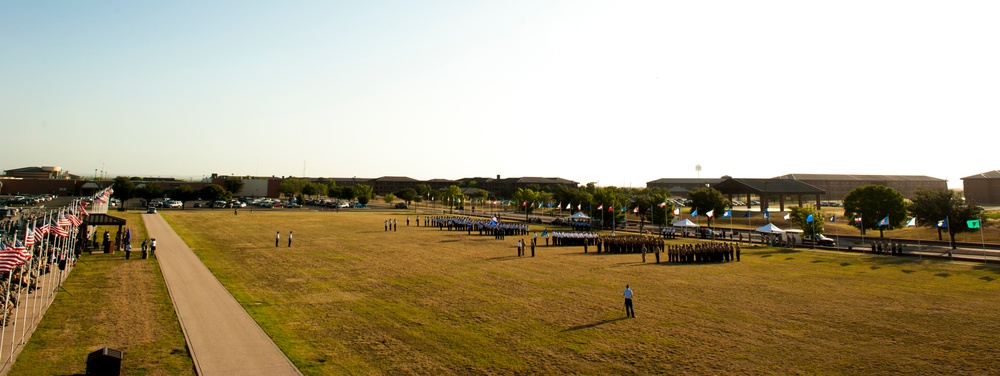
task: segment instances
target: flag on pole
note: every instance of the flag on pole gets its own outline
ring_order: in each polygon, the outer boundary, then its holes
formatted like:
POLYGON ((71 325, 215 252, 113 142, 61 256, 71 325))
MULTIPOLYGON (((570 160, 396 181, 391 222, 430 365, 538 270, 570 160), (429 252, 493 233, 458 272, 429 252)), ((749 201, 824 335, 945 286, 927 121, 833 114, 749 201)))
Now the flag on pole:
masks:
POLYGON ((714 209, 713 209, 706 212, 706 216, 709 218, 712 218, 714 214, 714 209))
POLYGON ((877 225, 881 227, 882 226, 888 226, 889 224, 889 217, 887 216, 880 220, 877 225))
POLYGON ((691 217, 697 217, 698 215, 698 210, 696 209, 694 209, 691 214, 691 217))
POLYGON ((541 207, 542 209, 542 204, 543 206, 542 202, 539 202, 538 205, 539 210, 541 207))
POLYGON ((764 211, 763 213, 763 217, 766 219, 769 219, 769 213, 768 211, 764 211))
POLYGON ((968 220, 967 223, 967 227, 970 229, 974 229, 981 228, 981 224, 979 219, 975 219, 977 220, 968 220))
POLYGON ((525 200, 522 204, 522 207, 526 207, 527 203, 525 200))
POLYGON ((621 209, 622 212, 624 213, 626 210, 626 206, 622 206, 621 209))
POLYGON ((731 210, 726 210, 722 216, 722 218, 731 218, 731 210))
POLYGON ((746 211, 743 217, 745 218, 749 218, 750 216, 750 211, 748 211, 750 210, 746 211))
POLYGON ((915 225, 916 217, 913 217, 906 222, 905 227, 914 227, 915 225))
POLYGON ((940 228, 947 228, 948 226, 947 219, 948 218, 937 221, 935 227, 940 228))
POLYGON ((680 210, 679 208, 675 208, 673 211, 674 216, 675 215, 679 215, 680 214, 680 210))
POLYGON ((790 220, 790 213, 786 213, 783 217, 783 219, 787 221, 788 220, 790 220))
POLYGON ((814 220, 814 216, 813 214, 809 214, 806 219, 806 223, 812 223, 814 220))
POLYGON ((577 205, 577 209, 578 211, 581 210, 582 204, 583 203, 577 205))
POLYGON ((603 210, 603 203, 596 209, 599 210, 603 210))
POLYGON ((836 214, 833 214, 830 219, 830 222, 836 222, 836 214))
POLYGON ((547 229, 544 229, 541 235, 541 237, 546 237, 548 236, 547 229))
POLYGON ((859 215, 858 215, 854 217, 854 223, 857 224, 861 224, 862 222, 862 217, 859 215))
POLYGON ((633 213, 638 213, 639 211, 639 207, 637 206, 633 209, 633 213))
POLYGON ((26 247, 31 247, 34 245, 35 241, 35 232, 30 228, 26 227, 24 243, 26 247))
POLYGON ((571 203, 567 203, 567 206, 564 208, 568 210, 571 209, 571 203))
POLYGON ((81 202, 79 206, 79 213, 85 216, 89 216, 89 214, 86 210, 84 206, 85 204, 85 202, 81 202))
POLYGON ((665 207, 666 205, 666 201, 664 201, 659 204, 657 205, 660 207, 665 207))
POLYGON ((612 212, 613 210, 613 206, 614 205, 610 206, 609 205, 608 212, 612 212))

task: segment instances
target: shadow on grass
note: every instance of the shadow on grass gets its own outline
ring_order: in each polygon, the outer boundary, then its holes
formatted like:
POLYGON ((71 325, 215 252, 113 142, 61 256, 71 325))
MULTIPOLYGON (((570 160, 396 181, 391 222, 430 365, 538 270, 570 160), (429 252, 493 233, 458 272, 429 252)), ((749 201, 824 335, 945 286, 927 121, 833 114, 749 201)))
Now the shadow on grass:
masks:
POLYGON ((515 255, 517 254, 510 256, 499 256, 486 259, 489 261, 502 261, 516 259, 521 258, 523 258, 515 255))
POLYGON ((935 276, 942 277, 942 278, 946 278, 951 276, 951 274, 947 273, 937 273, 939 274, 935 274, 935 276))
POLYGON ((571 327, 563 330, 560 332, 565 332, 574 331, 591 328, 606 324, 629 319, 626 317, 620 317, 613 319, 607 319, 602 321, 571 327))
POLYGON ((983 280, 987 282, 991 282, 997 279, 989 276, 985 276, 978 279, 983 280))
POLYGON ((973 269, 979 271, 990 271, 994 273, 995 274, 1000 274, 1000 263, 987 263, 989 264, 974 266, 973 269))
POLYGON ((913 270, 904 269, 900 271, 904 273, 906 274, 910 274, 916 272, 913 270))

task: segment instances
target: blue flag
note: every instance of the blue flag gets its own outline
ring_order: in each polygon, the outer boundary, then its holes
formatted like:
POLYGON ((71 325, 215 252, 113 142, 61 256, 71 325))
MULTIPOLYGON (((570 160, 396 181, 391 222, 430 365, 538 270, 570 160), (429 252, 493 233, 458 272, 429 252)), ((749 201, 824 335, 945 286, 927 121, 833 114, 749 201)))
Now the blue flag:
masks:
POLYGON ((746 211, 743 217, 745 218, 749 218, 750 216, 750 211, 748 211, 750 210, 746 211))
POLYGON ((547 229, 543 230, 543 231, 541 235, 543 237, 547 237, 548 233, 547 234, 547 229))
POLYGON ((937 221, 936 226, 938 228, 947 228, 948 226, 947 219, 948 218, 937 221))
POLYGON ((877 225, 881 227, 882 226, 888 226, 889 224, 889 217, 887 216, 880 220, 877 225))
POLYGON ((723 215, 722 218, 727 218, 731 217, 731 210, 727 210, 723 215))
POLYGON ((831 222, 836 222, 836 214, 835 214, 831 216, 830 221, 831 222))
POLYGON ((698 216, 698 212, 697 209, 694 209, 691 214, 691 217, 696 217, 698 216))
POLYGON ((813 214, 811 214, 807 216, 806 221, 808 223, 812 223, 814 221, 814 217, 813 214))
POLYGON ((769 219, 769 212, 765 211, 764 213, 763 211, 763 216, 765 219, 769 219))

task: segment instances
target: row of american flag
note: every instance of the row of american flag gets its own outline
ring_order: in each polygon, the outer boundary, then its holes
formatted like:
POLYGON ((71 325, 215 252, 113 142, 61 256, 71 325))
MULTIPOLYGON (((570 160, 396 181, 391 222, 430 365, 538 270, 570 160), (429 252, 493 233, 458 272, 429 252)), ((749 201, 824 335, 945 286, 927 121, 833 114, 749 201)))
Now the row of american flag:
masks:
MULTIPOLYGON (((85 200, 78 200, 68 207, 61 209, 57 212, 51 212, 43 217, 40 221, 36 219, 26 226, 22 234, 15 234, 8 239, 0 240, 0 273, 7 273, 31 259, 32 255, 31 248, 51 233, 58 238, 68 238, 72 230, 80 226, 83 222, 81 216, 89 216, 85 207, 89 202, 85 200)), ((95 195, 92 200, 94 203, 107 202, 114 190, 108 188, 95 195)))

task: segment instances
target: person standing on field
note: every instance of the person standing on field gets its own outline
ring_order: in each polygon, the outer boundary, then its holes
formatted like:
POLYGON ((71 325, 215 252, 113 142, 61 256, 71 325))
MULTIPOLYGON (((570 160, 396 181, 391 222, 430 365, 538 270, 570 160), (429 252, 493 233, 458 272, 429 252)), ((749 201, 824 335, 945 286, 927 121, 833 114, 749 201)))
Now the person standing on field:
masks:
POLYGON ((277 247, 279 246, 280 236, 280 231, 277 231, 276 234, 275 243, 275 247, 277 247))
POLYGON ((624 300, 626 315, 628 317, 636 318, 635 317, 633 306, 633 292, 630 288, 628 284, 627 285, 623 292, 625 302, 624 300))
POLYGON ((288 247, 291 247, 292 245, 293 232, 291 231, 290 230, 288 237, 288 247))

